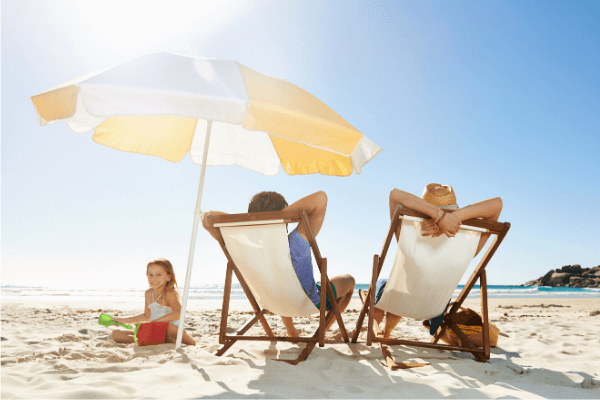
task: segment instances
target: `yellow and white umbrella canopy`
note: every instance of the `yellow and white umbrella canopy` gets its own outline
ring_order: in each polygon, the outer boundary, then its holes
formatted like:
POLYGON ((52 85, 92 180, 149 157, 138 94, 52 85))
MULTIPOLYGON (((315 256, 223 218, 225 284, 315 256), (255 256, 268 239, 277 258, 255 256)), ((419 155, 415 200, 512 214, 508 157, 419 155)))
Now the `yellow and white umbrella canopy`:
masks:
MULTIPOLYGON (((288 175, 320 173, 325 175, 346 176, 359 172, 381 149, 325 104, 304 90, 286 81, 259 73, 235 61, 188 57, 167 53, 159 53, 139 58, 112 68, 86 75, 32 97, 40 125, 64 121, 76 133, 94 130, 93 141, 109 147, 125 151, 157 156, 177 163, 189 152, 193 161, 202 166, 194 219, 180 319, 185 318, 198 227, 201 216, 201 200, 206 165, 236 165, 267 175, 277 175, 280 163, 288 175)), ((180 324, 175 348, 180 348, 184 323, 180 324)))
POLYGON ((179 162, 188 152, 195 163, 202 164, 206 135, 211 135, 206 165, 237 165, 269 176, 278 174, 280 163, 288 175, 320 173, 326 175, 345 176, 360 172, 362 167, 382 150, 328 106, 306 91, 284 80, 271 77, 252 70, 236 61, 188 57, 167 53, 158 53, 139 58, 112 68, 84 76, 32 97, 39 121, 41 125, 64 121, 72 131, 78 133, 94 130, 93 141, 109 147, 125 151, 157 156, 173 162, 179 162))

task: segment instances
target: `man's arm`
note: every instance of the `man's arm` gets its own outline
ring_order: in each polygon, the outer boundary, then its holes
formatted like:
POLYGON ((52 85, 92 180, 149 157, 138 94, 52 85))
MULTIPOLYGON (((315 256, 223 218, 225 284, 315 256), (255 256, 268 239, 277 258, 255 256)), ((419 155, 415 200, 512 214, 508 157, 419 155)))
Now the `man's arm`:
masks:
MULTIPOLYGON (((319 191, 303 198, 295 202, 284 209, 284 211, 294 211, 303 209, 306 211, 311 229, 314 236, 316 237, 322 226, 324 219, 327 206, 327 197, 324 191, 319 191)), ((292 318, 281 316, 283 322, 286 328, 289 337, 297 337, 298 333, 294 326, 292 318)), ((297 231, 307 242, 310 235, 309 228, 303 218, 303 220, 298 224, 297 231)))
MULTIPOLYGON (((317 236, 323 224, 327 206, 327 194, 323 191, 319 191, 303 198, 295 202, 284 209, 284 211, 294 211, 303 209, 306 211, 312 232, 315 237, 317 236)), ((297 230, 306 241, 310 235, 308 227, 304 220, 299 223, 297 230)))

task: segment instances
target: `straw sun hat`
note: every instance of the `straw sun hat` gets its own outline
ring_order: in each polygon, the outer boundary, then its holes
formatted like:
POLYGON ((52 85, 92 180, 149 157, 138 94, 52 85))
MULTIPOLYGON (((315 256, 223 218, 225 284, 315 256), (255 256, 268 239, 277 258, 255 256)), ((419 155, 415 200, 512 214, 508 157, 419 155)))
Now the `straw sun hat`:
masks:
POLYGON ((453 188, 449 185, 443 185, 435 183, 429 183, 425 188, 421 197, 428 202, 443 209, 453 209, 458 207, 455 194, 453 188))

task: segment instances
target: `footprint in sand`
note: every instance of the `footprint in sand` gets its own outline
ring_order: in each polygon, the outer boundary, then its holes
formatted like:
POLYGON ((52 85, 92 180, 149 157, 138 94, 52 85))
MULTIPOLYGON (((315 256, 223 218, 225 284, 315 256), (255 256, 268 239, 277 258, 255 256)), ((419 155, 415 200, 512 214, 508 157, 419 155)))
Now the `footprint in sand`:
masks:
POLYGON ((81 340, 81 338, 71 334, 65 334, 60 337, 57 338, 58 341, 63 342, 68 342, 66 341, 75 342, 80 342, 81 340))
POLYGON ((112 355, 107 358, 107 362, 112 363, 121 363, 127 361, 127 360, 117 355, 112 355))

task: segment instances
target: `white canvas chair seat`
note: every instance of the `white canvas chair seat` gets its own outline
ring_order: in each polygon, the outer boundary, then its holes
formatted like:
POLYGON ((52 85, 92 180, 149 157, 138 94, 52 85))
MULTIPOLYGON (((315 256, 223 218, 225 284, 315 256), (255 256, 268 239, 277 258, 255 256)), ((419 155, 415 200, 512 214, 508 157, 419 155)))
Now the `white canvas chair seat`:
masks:
POLYGON ((263 308, 281 316, 292 317, 301 317, 318 313, 319 309, 314 305, 303 289, 294 270, 290 254, 287 232, 285 223, 274 221, 265 221, 260 225, 245 226, 243 225, 215 224, 220 230, 228 251, 239 270, 259 304, 263 308))
POLYGON ((395 260, 387 283, 381 298, 376 307, 400 316, 418 319, 426 319, 436 317, 442 313, 468 267, 470 262, 474 257, 479 241, 481 233, 469 227, 459 230, 454 238, 449 238, 445 235, 434 237, 420 235, 420 219, 405 217, 402 222, 402 226, 395 260))

